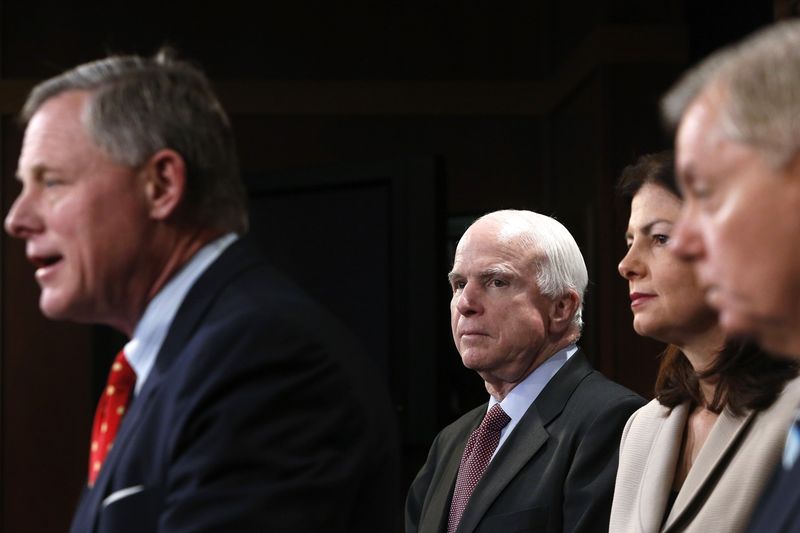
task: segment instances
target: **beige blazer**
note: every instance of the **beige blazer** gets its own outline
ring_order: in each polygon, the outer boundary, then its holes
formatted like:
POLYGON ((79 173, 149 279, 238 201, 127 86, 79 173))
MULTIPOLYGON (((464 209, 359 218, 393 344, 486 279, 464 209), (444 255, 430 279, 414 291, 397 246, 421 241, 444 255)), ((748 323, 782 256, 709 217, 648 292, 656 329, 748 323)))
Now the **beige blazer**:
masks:
POLYGON ((789 383, 774 404, 765 411, 748 413, 738 417, 726 409, 720 414, 689 473, 666 520, 664 513, 671 488, 688 415, 688 404, 670 409, 653 400, 630 417, 623 432, 609 528, 610 533, 700 532, 705 533, 736 533, 746 528, 750 514, 781 455, 786 435, 800 401, 800 377, 789 383))

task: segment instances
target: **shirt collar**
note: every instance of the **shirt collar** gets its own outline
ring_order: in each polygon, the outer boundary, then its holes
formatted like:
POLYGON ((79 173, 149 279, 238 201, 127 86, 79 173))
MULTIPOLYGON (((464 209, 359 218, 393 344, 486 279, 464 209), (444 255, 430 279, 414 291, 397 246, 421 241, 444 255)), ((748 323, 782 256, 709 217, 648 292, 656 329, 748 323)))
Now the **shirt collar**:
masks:
POLYGON ((502 408, 511 419, 510 426, 514 426, 522 417, 550 380, 567 361, 573 355, 577 352, 578 348, 574 343, 553 355, 539 366, 528 376, 511 390, 501 402, 490 396, 488 408, 499 402, 502 408))
POLYGON ((148 377, 178 309, 189 291, 199 277, 238 237, 235 233, 229 233, 210 242, 200 249, 164 286, 148 304, 142 317, 138 323, 130 340, 124 347, 126 358, 137 375, 135 394, 138 394, 148 377))

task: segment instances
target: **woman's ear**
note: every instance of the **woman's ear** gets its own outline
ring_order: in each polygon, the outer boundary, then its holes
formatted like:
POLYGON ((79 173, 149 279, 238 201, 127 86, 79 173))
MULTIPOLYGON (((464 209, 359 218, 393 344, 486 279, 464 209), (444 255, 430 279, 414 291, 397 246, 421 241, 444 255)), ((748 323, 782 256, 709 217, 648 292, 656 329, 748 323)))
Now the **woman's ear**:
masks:
POLYGON ((186 165, 181 155, 170 149, 162 149, 153 154, 142 169, 146 180, 145 189, 149 205, 150 217, 157 220, 165 220, 174 214, 185 197, 186 185, 186 165))

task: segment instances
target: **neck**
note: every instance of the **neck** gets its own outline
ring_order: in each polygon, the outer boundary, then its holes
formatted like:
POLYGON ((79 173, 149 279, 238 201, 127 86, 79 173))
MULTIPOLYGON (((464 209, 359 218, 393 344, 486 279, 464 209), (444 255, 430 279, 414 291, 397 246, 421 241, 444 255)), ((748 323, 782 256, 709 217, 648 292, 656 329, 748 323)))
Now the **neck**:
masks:
MULTIPOLYGON (((718 355, 724 346, 725 342, 725 336, 720 327, 715 325, 684 343, 676 344, 681 350, 688 360, 697 374, 708 370, 715 361, 718 355)), ((716 390, 716 382, 704 379, 699 382, 701 392, 707 405, 712 401, 716 390)))
POLYGON ((500 403, 511 391, 515 387, 529 376, 541 365, 561 350, 573 343, 573 336, 568 339, 562 339, 557 343, 548 346, 541 350, 538 355, 534 357, 530 364, 520 373, 509 376, 496 373, 481 373, 481 377, 484 379, 486 391, 500 403))
POLYGON ((142 291, 142 297, 131 316, 124 322, 112 325, 130 337, 149 303, 178 271, 206 244, 219 236, 221 232, 209 229, 195 229, 191 231, 175 232, 155 238, 151 248, 153 252, 150 256, 148 265, 151 269, 151 282, 147 291, 142 291))

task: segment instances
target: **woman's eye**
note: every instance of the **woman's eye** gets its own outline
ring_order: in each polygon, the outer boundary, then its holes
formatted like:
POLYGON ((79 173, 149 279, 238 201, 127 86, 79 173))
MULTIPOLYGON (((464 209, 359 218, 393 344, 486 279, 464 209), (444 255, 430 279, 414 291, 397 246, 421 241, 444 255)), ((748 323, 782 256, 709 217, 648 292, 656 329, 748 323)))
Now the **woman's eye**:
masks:
POLYGON ((669 237, 668 235, 660 234, 657 234, 653 235, 653 241, 660 245, 664 245, 668 243, 669 241, 669 237))

